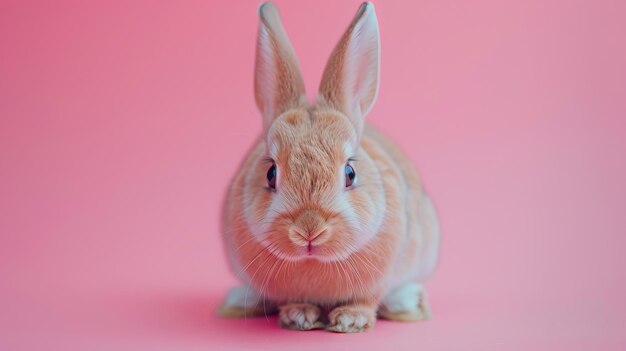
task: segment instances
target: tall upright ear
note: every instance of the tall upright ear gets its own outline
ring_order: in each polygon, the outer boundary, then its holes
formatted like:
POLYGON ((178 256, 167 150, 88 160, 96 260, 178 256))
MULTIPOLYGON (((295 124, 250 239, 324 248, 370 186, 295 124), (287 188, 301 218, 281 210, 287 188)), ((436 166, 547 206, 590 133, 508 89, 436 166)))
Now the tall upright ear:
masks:
POLYGON ((325 68, 319 90, 318 103, 328 105, 346 114, 354 124, 359 134, 362 132, 365 115, 371 110, 377 97, 378 91, 380 64, 380 43, 378 23, 373 3, 365 2, 360 7, 352 22, 333 51, 325 68))
POLYGON ((263 124, 265 131, 270 127, 272 120, 282 113, 292 108, 307 104, 304 85, 296 55, 283 27, 277 8, 273 3, 265 2, 259 8, 260 23, 257 42, 255 72, 255 98, 258 107, 263 116, 263 124))

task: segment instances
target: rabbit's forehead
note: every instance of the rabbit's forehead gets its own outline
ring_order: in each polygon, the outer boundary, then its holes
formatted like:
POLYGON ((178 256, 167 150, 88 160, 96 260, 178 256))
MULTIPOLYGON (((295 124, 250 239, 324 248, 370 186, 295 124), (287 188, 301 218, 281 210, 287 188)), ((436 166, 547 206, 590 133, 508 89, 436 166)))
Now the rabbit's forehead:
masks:
POLYGON ((352 125, 346 117, 335 113, 323 113, 297 111, 283 115, 277 119, 268 134, 268 144, 270 148, 270 156, 278 161, 286 161, 315 160, 319 161, 324 160, 330 161, 340 157, 342 163, 346 157, 353 156, 356 146, 356 134, 352 125))

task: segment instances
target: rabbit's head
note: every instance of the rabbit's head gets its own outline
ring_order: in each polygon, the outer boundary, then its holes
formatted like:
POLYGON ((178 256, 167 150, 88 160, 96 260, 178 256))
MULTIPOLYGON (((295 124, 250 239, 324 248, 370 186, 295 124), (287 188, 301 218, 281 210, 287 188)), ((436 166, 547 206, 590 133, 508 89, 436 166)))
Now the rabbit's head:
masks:
POLYGON ((309 105, 304 90, 304 85, 295 54, 282 25, 276 7, 270 3, 265 3, 259 7, 260 23, 257 46, 255 81, 256 102, 263 117, 263 137, 265 141, 265 159, 249 168, 243 193, 245 219, 254 237, 276 256, 288 260, 314 258, 323 261, 340 260, 361 249, 377 234, 383 221, 386 206, 382 176, 371 158, 361 150, 361 136, 364 130, 364 118, 374 104, 378 89, 379 65, 379 36, 378 25, 373 5, 369 3, 362 4, 354 19, 332 53, 324 72, 316 102, 309 105))

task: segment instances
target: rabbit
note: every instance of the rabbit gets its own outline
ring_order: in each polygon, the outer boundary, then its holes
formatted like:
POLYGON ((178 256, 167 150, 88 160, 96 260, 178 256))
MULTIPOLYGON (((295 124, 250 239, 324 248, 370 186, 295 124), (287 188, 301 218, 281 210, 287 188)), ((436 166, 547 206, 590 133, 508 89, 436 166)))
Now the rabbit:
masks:
POLYGON ((439 223, 434 204, 424 191, 415 168, 401 150, 364 120, 376 100, 379 83, 380 57, 379 30, 374 5, 368 2, 362 4, 353 20, 332 53, 323 73, 318 96, 314 103, 308 102, 295 53, 283 28, 276 5, 266 2, 259 6, 260 22, 256 52, 255 73, 255 99, 263 119, 261 135, 240 166, 227 192, 223 206, 222 230, 226 253, 231 267, 244 284, 231 290, 217 313, 226 317, 242 317, 277 312, 280 326, 296 330, 324 329, 336 332, 359 332, 369 330, 375 325, 377 317, 402 321, 426 320, 431 315, 423 284, 436 268, 439 251, 439 223))

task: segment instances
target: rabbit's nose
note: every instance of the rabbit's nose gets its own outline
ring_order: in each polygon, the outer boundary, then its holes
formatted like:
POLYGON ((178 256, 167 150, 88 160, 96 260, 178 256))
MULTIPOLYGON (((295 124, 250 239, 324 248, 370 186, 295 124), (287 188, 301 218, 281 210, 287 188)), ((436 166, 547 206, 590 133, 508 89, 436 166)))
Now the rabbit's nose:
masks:
POLYGON ((298 214, 289 230, 289 236, 293 242, 299 245, 304 246, 315 244, 321 244, 324 240, 323 239, 328 231, 328 227, 324 218, 320 212, 315 210, 304 210, 298 214))
POLYGON ((322 228, 314 232, 308 231, 304 231, 296 225, 292 225, 289 230, 289 237, 292 242, 298 246, 306 249, 306 253, 310 256, 314 255, 315 247, 321 245, 328 240, 329 236, 327 228, 322 228))
POLYGON ((327 228, 322 228, 316 232, 304 231, 298 227, 294 226, 290 228, 290 233, 297 235, 306 241, 310 243, 311 243, 320 236, 326 232, 327 228))
POLYGON ((312 209, 308 209, 299 213, 295 219, 294 224, 305 232, 309 237, 319 235, 319 232, 326 226, 325 219, 319 211, 312 209))

